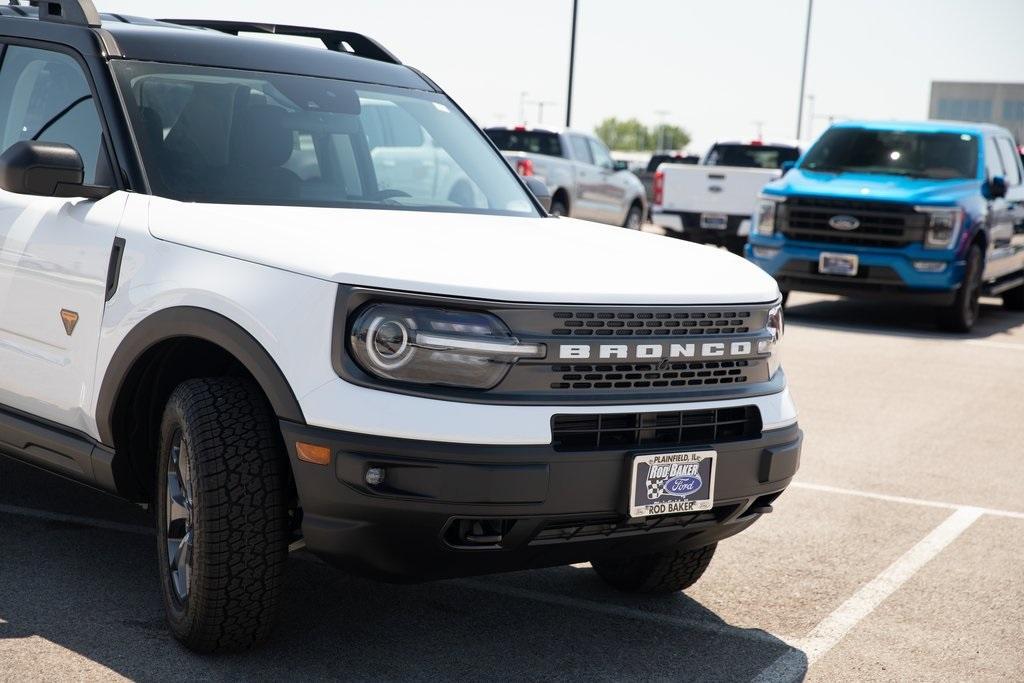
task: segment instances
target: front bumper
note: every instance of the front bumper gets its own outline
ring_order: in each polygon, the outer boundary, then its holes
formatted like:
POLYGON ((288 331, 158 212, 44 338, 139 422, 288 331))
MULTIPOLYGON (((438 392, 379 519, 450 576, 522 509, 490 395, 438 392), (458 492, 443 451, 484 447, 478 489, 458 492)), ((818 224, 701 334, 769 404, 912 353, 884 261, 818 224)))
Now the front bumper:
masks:
POLYGON ((764 432, 759 439, 707 445, 719 452, 714 509, 704 513, 630 520, 627 514, 628 467, 633 454, 697 449, 693 447, 559 453, 550 444, 507 446, 443 443, 346 433, 282 421, 282 432, 289 452, 303 514, 302 529, 308 550, 351 571, 399 581, 454 577, 574 563, 605 557, 641 555, 675 547, 701 547, 742 531, 766 511, 795 474, 799 463, 802 434, 796 425, 764 432), (294 447, 297 441, 328 446, 333 454, 329 467, 298 460, 294 447), (370 466, 386 469, 385 484, 372 488, 363 482, 370 466))
POLYGON ((930 305, 945 306, 953 303, 963 278, 965 265, 963 261, 951 260, 950 252, 926 250, 919 246, 896 249, 865 248, 840 245, 820 245, 794 242, 777 237, 768 238, 753 234, 745 250, 745 256, 774 277, 783 291, 805 291, 863 298, 883 298, 888 301, 900 301, 930 305), (821 274, 817 268, 821 252, 857 254, 860 267, 858 275, 854 277, 821 274), (945 266, 941 273, 919 272, 914 266, 915 261, 943 262, 945 266), (773 252, 772 256, 764 257, 765 250, 773 252))

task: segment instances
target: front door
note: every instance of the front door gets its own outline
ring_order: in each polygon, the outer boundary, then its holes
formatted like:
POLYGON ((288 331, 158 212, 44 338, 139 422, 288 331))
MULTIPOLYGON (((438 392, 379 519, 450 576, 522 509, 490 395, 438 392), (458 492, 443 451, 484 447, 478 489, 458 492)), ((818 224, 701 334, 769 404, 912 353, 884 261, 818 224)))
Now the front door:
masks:
POLYGON ((625 182, 614 168, 614 163, 610 153, 603 143, 591 138, 589 142, 595 164, 599 170, 600 181, 597 186, 597 198, 600 205, 601 221, 618 226, 624 222, 626 209, 625 202, 625 182))
MULTIPOLYGON (((96 430, 90 405, 97 345, 105 302, 107 274, 116 230, 122 215, 127 195, 119 192, 99 201, 18 195, 0 189, 0 407, 13 408, 89 434, 96 430)), ((0 65, 0 151, 24 139, 59 142, 73 146, 83 158, 87 184, 111 184, 112 175, 93 93, 83 68, 72 55, 59 52, 13 45, 5 48, 0 65)))

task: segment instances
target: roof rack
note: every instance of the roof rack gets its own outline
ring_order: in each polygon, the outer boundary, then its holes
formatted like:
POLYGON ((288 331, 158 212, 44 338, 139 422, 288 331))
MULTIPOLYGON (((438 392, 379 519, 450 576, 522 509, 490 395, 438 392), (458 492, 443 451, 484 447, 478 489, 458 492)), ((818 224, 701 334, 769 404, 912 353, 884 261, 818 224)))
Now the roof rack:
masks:
POLYGON ((308 27, 250 22, 195 19, 161 19, 160 21, 178 25, 210 29, 237 36, 241 33, 259 33, 320 39, 329 50, 349 53, 376 60, 396 64, 401 64, 397 57, 373 39, 359 33, 308 27))
MULTIPOLYGON (((38 8, 38 16, 41 21, 45 21, 83 26, 96 28, 101 26, 101 17, 91 0, 32 0, 29 4, 38 8)), ((17 0, 10 0, 9 5, 16 7, 22 4, 17 0)))

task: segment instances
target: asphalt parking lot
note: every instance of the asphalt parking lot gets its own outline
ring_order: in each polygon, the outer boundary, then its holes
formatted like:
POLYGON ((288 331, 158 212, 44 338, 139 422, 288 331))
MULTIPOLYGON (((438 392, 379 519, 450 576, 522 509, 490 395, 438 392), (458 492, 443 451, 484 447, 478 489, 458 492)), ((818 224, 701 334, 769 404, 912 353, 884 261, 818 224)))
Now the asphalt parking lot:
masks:
POLYGON ((1024 667, 1024 381, 1024 315, 1007 313, 989 301, 975 334, 958 338, 934 332, 929 313, 797 294, 791 300, 784 360, 807 437, 799 481, 776 503, 776 510, 744 534, 723 543, 709 571, 695 588, 666 600, 624 597, 606 588, 586 565, 413 586, 387 586, 349 577, 298 553, 291 557, 284 617, 271 643, 259 652, 225 657, 198 657, 185 651, 165 632, 147 513, 0 457, 0 680, 240 679, 799 680, 1019 680, 1024 667))

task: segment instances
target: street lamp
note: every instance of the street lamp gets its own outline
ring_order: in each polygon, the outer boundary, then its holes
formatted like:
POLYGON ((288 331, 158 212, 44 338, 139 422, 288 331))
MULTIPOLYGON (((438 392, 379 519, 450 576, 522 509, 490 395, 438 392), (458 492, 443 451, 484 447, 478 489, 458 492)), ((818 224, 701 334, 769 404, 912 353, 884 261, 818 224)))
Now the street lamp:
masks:
POLYGON ((578 10, 578 0, 573 0, 573 9, 571 31, 571 38, 568 85, 568 93, 566 103, 566 129, 571 127, 573 87, 575 59, 576 41, 578 10))
POLYGON ((666 122, 667 118, 672 112, 668 110, 659 110, 654 112, 659 119, 658 140, 658 147, 657 151, 661 152, 666 149, 665 142, 666 122))
POLYGON ((801 137, 803 118, 803 112, 809 45, 813 4, 813 0, 808 0, 808 4, 802 67, 798 108, 796 137, 798 141, 801 137))
POLYGON ((537 100, 535 101, 527 101, 526 104, 537 106, 538 110, 537 119, 537 125, 543 125, 543 115, 545 106, 551 105, 552 106, 559 104, 558 102, 554 101, 537 100))

